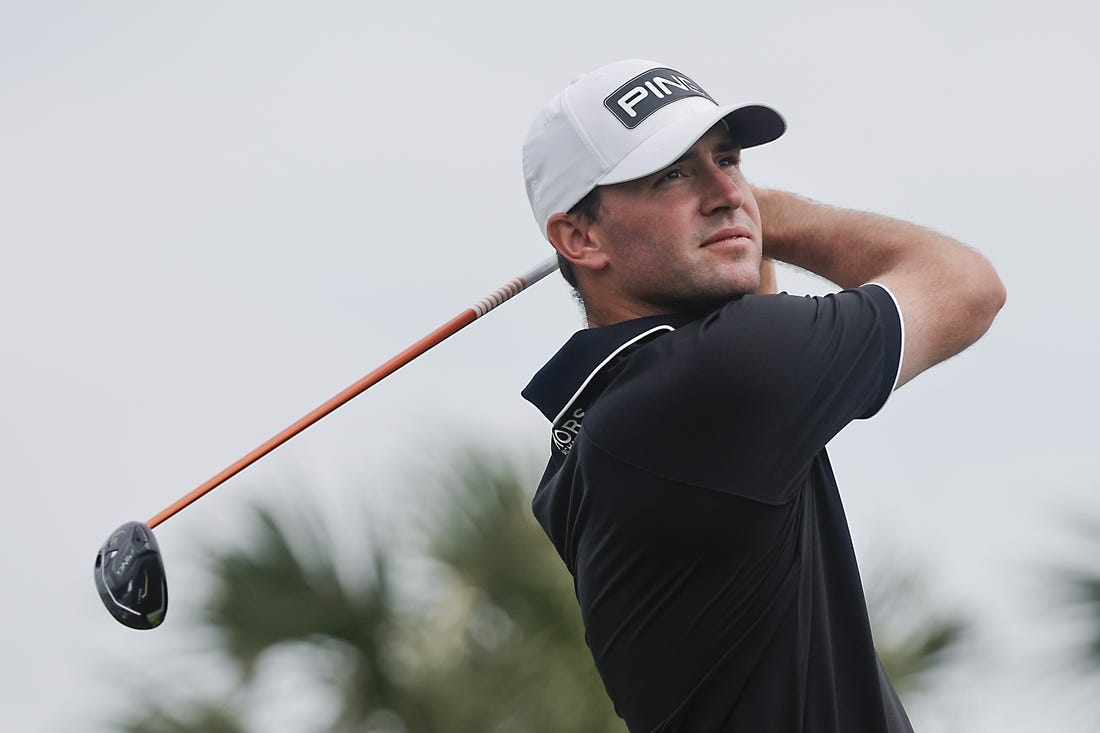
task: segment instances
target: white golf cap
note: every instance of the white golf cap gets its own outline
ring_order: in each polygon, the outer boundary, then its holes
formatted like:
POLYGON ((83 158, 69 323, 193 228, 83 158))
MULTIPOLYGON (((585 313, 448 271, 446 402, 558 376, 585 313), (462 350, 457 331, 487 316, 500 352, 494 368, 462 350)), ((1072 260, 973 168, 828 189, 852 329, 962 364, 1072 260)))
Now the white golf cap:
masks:
POLYGON ((534 119, 523 146, 523 167, 529 202, 544 236, 549 218, 555 213, 568 211, 595 187, 632 180, 654 173, 678 159, 717 122, 724 118, 738 146, 745 148, 769 142, 781 136, 787 127, 781 116, 769 107, 753 104, 720 105, 686 75, 653 61, 630 59, 612 63, 579 77, 547 103, 534 119))

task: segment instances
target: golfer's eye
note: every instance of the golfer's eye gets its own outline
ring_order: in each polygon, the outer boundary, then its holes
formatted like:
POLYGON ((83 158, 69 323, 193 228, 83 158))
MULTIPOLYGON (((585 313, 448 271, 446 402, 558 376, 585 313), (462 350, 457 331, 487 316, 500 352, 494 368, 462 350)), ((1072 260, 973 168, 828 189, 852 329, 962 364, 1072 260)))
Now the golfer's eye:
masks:
POLYGON ((740 156, 736 154, 732 154, 721 157, 717 164, 723 167, 739 167, 740 163, 740 156))
POLYGON ((678 168, 674 168, 659 175, 655 184, 659 185, 670 181, 679 179, 684 176, 683 171, 678 168))

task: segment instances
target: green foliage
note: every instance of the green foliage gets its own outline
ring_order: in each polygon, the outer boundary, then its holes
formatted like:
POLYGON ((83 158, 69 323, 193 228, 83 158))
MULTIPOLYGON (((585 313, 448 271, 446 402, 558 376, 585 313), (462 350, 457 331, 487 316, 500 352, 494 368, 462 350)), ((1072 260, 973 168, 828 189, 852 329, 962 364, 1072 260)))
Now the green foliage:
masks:
POLYGON ((1079 675, 1088 678, 1087 683, 1093 686, 1100 673, 1100 574, 1094 561, 1100 548, 1096 540, 1100 535, 1100 523, 1093 518, 1072 517, 1064 521, 1067 528, 1066 535, 1077 543, 1077 561, 1063 564, 1048 570, 1046 574, 1048 584, 1044 591, 1053 597, 1057 609, 1067 621, 1083 621, 1085 632, 1083 643, 1075 645, 1072 656, 1076 656, 1075 662, 1080 666, 1079 675))
POLYGON ((329 533, 314 516, 297 514, 297 519, 279 519, 268 510, 258 509, 256 514, 259 527, 254 545, 250 550, 221 552, 212 556, 211 569, 216 581, 215 589, 206 606, 205 623, 215 631, 231 659, 239 666, 245 685, 252 680, 263 653, 283 644, 302 643, 317 645, 334 652, 341 663, 329 681, 339 688, 344 709, 336 729, 366 718, 376 707, 401 707, 408 704, 387 661, 386 646, 395 629, 394 601, 385 554, 377 553, 371 577, 363 578, 361 592, 352 592, 341 582, 328 541, 329 533), (294 525, 293 540, 289 525, 294 525))
POLYGON ((957 613, 930 610, 921 577, 912 568, 895 566, 888 569, 881 569, 872 575, 867 592, 868 611, 871 618, 876 648, 885 668, 901 697, 927 689, 937 671, 946 665, 970 633, 970 624, 957 613))
POLYGON ((137 719, 122 724, 122 730, 128 733, 248 733, 239 717, 228 704, 205 703, 194 707, 186 714, 177 716, 158 708, 144 714, 137 719))
MULTIPOLYGON (((529 511, 529 495, 535 479, 501 460, 466 453, 416 491, 419 525, 404 532, 418 535, 432 579, 431 590, 411 600, 395 580, 415 561, 394 548, 376 543, 368 571, 348 582, 337 570, 332 531, 311 512, 257 509, 255 528, 245 548, 210 548, 206 564, 215 584, 201 618, 240 677, 234 699, 247 701, 269 651, 305 645, 323 651, 330 663, 321 682, 340 696, 333 721, 320 721, 317 728, 337 733, 565 733, 621 733, 626 729, 612 710, 587 650, 570 577, 529 511)), ((249 733, 233 705, 201 701, 181 717, 156 709, 127 724, 128 733, 249 733)))
POLYGON ((438 489, 437 512, 425 522, 431 556, 444 566, 452 584, 443 608, 461 609, 462 653, 446 660, 437 689, 449 699, 444 729, 474 733, 498 728, 517 733, 552 733, 558 731, 624 732, 625 727, 612 710, 587 649, 570 576, 530 512, 529 499, 535 480, 499 459, 469 453, 453 462, 454 472, 438 489))
POLYGON ((1090 619, 1091 635, 1086 641, 1084 649, 1086 656, 1094 668, 1100 671, 1100 576, 1094 575, 1080 575, 1070 580, 1071 587, 1082 609, 1090 619))
MULTIPOLYGON (((409 494, 416 525, 389 532, 404 541, 398 546, 376 537, 370 560, 356 578, 338 572, 335 530, 309 511, 256 510, 255 533, 243 548, 215 548, 208 551, 208 568, 215 584, 201 619, 239 676, 228 702, 199 701, 180 716, 154 709, 126 725, 127 733, 251 733, 245 721, 250 695, 270 651, 307 648, 318 652, 309 658, 328 660, 316 680, 338 699, 330 720, 319 721, 309 730, 350 733, 624 733, 625 726, 612 709, 588 652, 571 578, 529 510, 535 475, 500 457, 479 453, 462 453, 409 494)), ((964 624, 954 617, 929 617, 918 602, 911 576, 903 574, 880 586, 871 610, 884 622, 877 628, 881 655, 899 690, 914 689, 944 661, 964 633, 964 624)), ((366 504, 356 511, 370 517, 366 504)))

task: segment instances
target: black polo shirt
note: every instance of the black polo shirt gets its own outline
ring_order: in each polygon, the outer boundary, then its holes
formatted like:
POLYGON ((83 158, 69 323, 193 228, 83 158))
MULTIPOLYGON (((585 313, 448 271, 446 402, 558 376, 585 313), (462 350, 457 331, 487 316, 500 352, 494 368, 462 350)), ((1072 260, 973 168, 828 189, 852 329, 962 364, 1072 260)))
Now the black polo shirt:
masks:
POLYGON ((534 513, 572 574, 590 648, 609 695, 632 732, 710 731, 870 733, 911 731, 907 717, 873 647, 864 596, 843 508, 824 445, 852 419, 871 417, 883 405, 897 381, 903 337, 902 320, 891 294, 879 285, 870 285, 823 297, 743 296, 706 317, 656 316, 576 333, 522 393, 552 421, 551 456, 533 501, 534 513))

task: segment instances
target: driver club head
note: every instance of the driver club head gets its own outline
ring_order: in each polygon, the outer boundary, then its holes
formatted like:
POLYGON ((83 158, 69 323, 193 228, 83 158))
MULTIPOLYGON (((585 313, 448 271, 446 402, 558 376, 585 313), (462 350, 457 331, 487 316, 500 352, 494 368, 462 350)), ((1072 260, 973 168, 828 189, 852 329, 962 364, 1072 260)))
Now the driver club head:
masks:
POLYGON ((152 531, 146 524, 134 521, 126 523, 113 532, 99 550, 95 562, 95 583, 101 599, 112 616, 126 627, 143 630, 155 628, 163 622, 168 602, 165 574, 157 543, 152 531))

